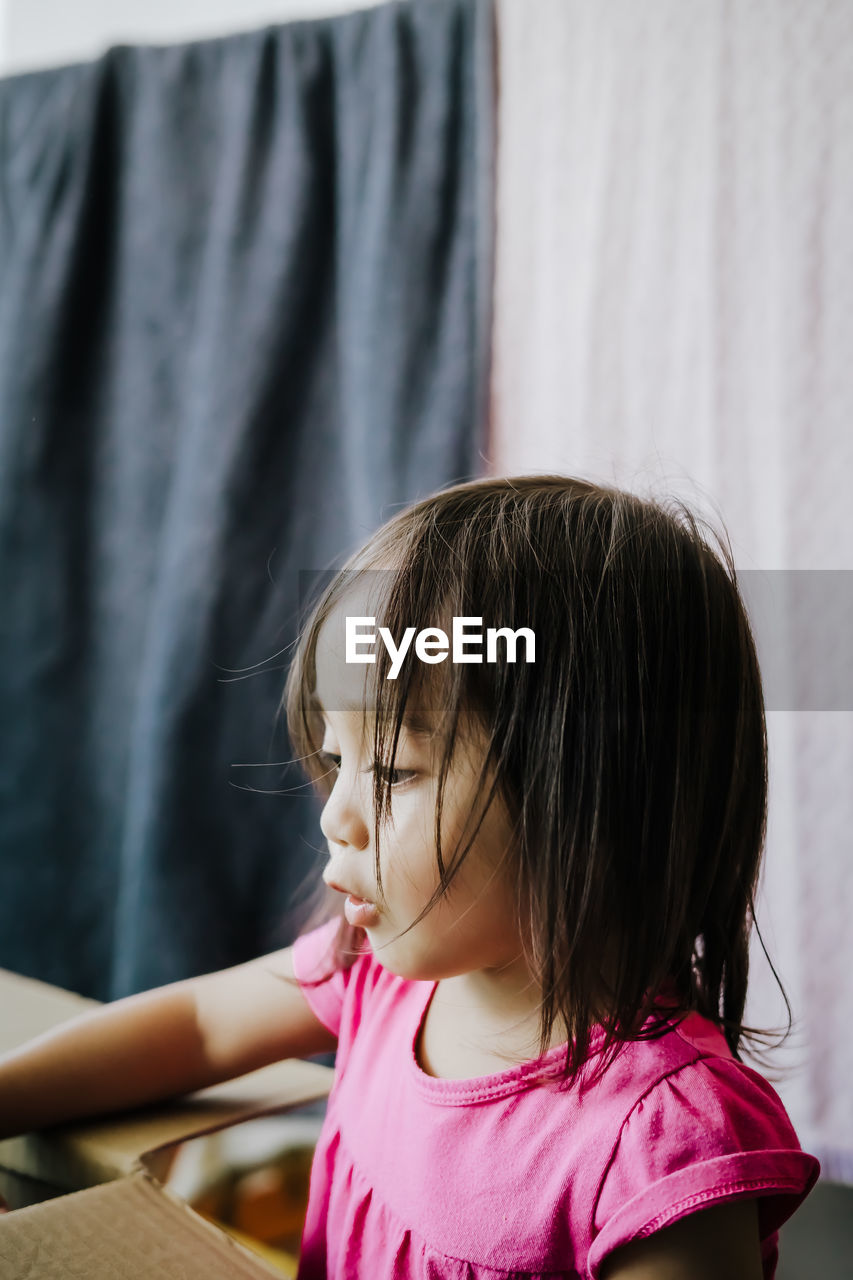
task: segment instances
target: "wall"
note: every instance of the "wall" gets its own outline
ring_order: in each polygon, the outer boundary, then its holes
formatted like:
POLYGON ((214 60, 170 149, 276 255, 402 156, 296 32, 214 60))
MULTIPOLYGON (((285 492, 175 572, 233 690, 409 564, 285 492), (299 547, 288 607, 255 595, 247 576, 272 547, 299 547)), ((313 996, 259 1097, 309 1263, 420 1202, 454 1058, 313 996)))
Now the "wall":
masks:
POLYGON ((380 0, 0 0, 0 75, 90 59, 117 43, 163 43, 222 35, 286 21, 323 16, 378 4, 380 0))

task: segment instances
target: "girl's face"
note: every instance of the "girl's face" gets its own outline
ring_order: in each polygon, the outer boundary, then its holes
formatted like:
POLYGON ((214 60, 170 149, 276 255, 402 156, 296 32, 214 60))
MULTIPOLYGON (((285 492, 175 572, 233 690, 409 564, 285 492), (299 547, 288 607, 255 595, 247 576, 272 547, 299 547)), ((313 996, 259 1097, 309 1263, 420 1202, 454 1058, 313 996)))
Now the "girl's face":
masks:
MULTIPOLYGON (((319 820, 331 856, 323 877, 329 886, 373 905, 355 914, 350 901, 345 908, 348 918, 364 927, 374 953, 387 970, 410 979, 438 980, 479 970, 494 972, 519 961, 522 951, 516 920, 516 904, 507 869, 511 830, 505 807, 496 797, 447 893, 409 933, 396 937, 419 915, 439 883, 434 834, 437 795, 438 741, 414 726, 402 727, 392 779, 391 819, 380 835, 381 898, 375 876, 372 733, 364 722, 361 707, 365 668, 343 662, 343 611, 336 627, 334 613, 324 625, 316 650, 317 694, 324 718, 323 763, 335 785, 319 820)), ((459 744, 445 784, 442 814, 442 851, 448 867, 472 807, 481 797, 476 784, 482 758, 477 743, 459 744)))

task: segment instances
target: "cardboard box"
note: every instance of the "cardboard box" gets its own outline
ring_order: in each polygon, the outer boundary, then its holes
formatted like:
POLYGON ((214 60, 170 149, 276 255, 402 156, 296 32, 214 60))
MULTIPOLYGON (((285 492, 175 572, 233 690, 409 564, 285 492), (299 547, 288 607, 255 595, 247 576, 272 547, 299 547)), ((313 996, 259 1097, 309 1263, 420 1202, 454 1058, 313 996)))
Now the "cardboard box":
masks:
MULTIPOLYGON (((252 1118, 304 1105, 327 1095, 333 1078, 332 1069, 313 1062, 289 1060, 171 1102, 116 1114, 96 1123, 76 1123, 0 1142, 0 1191, 12 1210, 0 1216, 0 1280, 195 1280, 281 1280, 281 1273, 201 1216, 163 1185, 178 1143, 252 1118)), ((7 1050, 98 1003, 0 968, 0 1052, 7 1050)))

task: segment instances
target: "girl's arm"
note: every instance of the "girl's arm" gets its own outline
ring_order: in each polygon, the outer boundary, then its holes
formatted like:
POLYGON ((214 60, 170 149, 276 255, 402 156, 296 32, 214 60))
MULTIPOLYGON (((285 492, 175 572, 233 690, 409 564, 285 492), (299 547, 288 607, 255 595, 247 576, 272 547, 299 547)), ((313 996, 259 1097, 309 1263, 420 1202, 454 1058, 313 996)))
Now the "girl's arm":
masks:
POLYGON ((603 1263, 600 1280, 721 1280, 762 1280, 763 1273, 758 1228, 757 1208, 754 1200, 743 1200, 713 1206, 693 1213, 668 1227, 616 1249, 603 1263))
POLYGON ((76 1017, 0 1057, 0 1139, 81 1117, 129 1108, 208 1087, 287 1057, 303 1057, 335 1049, 337 1039, 316 1017, 297 984, 281 980, 293 977, 292 947, 237 966, 120 999, 76 1017))

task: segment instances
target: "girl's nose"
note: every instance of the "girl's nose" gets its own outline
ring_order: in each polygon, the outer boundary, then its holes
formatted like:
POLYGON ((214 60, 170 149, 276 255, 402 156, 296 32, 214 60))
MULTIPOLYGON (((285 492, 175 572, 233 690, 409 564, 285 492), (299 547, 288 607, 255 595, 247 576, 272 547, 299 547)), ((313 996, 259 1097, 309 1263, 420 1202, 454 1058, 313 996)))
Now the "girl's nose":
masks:
POLYGON ((365 820, 358 788, 354 782, 346 782, 339 774, 332 791, 321 813, 320 822, 321 831, 328 842, 340 845, 349 845, 359 849, 366 848, 369 843, 370 835, 365 820))

